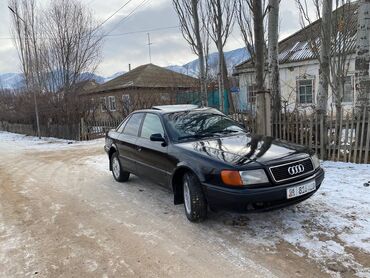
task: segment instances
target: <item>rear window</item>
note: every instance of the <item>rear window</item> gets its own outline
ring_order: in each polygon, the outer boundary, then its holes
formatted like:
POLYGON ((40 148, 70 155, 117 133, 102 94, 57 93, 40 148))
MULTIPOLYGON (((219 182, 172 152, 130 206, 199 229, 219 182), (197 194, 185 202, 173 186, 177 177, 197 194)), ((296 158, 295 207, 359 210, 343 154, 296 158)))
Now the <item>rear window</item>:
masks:
POLYGON ((144 114, 142 113, 136 113, 132 115, 128 121, 123 131, 123 134, 134 136, 138 136, 138 133, 142 119, 144 114))

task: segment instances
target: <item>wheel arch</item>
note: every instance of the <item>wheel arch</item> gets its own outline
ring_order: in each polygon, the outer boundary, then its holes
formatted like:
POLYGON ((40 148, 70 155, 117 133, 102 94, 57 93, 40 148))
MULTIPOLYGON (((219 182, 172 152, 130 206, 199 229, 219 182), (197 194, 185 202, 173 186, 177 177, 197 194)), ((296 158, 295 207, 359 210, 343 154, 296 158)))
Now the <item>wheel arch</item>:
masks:
POLYGON ((111 145, 111 146, 108 153, 109 159, 109 168, 110 172, 112 169, 112 165, 111 161, 112 155, 116 152, 118 152, 117 147, 115 145, 111 145))
POLYGON ((201 180, 199 176, 196 171, 187 165, 181 165, 176 168, 176 169, 172 175, 171 182, 172 187, 174 195, 174 203, 175 205, 184 203, 183 194, 183 188, 182 179, 184 175, 184 174, 189 172, 193 174, 200 180, 201 180))

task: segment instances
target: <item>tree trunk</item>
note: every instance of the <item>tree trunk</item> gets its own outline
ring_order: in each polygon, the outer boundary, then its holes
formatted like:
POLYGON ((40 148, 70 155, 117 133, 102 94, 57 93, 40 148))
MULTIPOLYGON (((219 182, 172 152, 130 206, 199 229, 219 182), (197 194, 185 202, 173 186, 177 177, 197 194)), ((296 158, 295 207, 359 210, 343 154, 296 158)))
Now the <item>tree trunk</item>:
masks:
POLYGON ((366 105, 369 105, 370 93, 370 80, 369 76, 370 48, 369 44, 370 16, 369 18, 370 10, 370 0, 360 0, 359 4, 358 13, 357 40, 356 44, 357 50, 355 62, 356 82, 357 100, 356 102, 357 112, 366 105))
POLYGON ((279 1, 273 0, 269 0, 269 6, 268 29, 268 54, 270 78, 270 91, 272 100, 273 114, 273 118, 280 112, 281 106, 280 81, 279 72, 278 53, 278 49, 279 15, 279 1))
POLYGON ((339 135, 335 138, 334 139, 336 143, 336 144, 340 144, 341 139, 342 137, 339 133, 341 129, 340 123, 342 116, 342 102, 344 94, 344 86, 345 80, 343 77, 339 77, 335 80, 333 80, 336 89, 337 89, 337 92, 335 98, 335 110, 336 112, 335 117, 337 125, 337 130, 335 130, 335 134, 337 134, 339 135))
POLYGON ((329 78, 330 72, 330 60, 331 38, 331 23, 332 5, 332 1, 323 1, 323 11, 321 27, 321 42, 322 40, 320 51, 320 61, 319 84, 317 100, 317 113, 321 114, 326 115, 327 110, 328 96, 329 78))
POLYGON ((270 102, 270 95, 265 91, 264 82, 264 65, 265 61, 264 52, 264 36, 263 21, 262 4, 260 0, 253 0, 253 13, 255 44, 255 50, 256 72, 256 84, 257 94, 256 98, 257 128, 257 133, 263 135, 271 135, 271 125, 270 123, 271 119, 270 115, 271 111, 270 102))
POLYGON ((198 56, 200 68, 200 74, 201 96, 201 102, 202 106, 208 106, 207 95, 206 72, 205 65, 205 59, 204 54, 203 45, 200 33, 199 14, 199 7, 198 9, 199 0, 192 0, 191 5, 192 3, 192 10, 194 25, 195 35, 196 39, 198 56))
POLYGON ((321 37, 320 60, 319 83, 316 112, 318 113, 320 120, 320 138, 324 139, 320 143, 320 153, 321 159, 326 159, 326 153, 328 137, 327 134, 327 116, 328 94, 329 83, 330 73, 330 61, 331 39, 331 25, 332 5, 332 1, 323 1, 322 11, 323 11, 321 26, 321 37))
POLYGON ((222 44, 220 39, 218 43, 217 42, 218 54, 218 59, 219 77, 219 99, 220 111, 223 111, 224 113, 224 93, 225 89, 224 84, 224 72, 223 67, 224 69, 223 60, 223 49, 222 44))

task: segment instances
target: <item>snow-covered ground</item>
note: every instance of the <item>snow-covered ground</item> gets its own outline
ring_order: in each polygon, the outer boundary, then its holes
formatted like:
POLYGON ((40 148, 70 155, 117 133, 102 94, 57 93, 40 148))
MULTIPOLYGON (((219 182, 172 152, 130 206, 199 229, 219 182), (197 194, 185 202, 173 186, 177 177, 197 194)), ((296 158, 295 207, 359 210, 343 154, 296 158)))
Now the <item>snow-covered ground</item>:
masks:
MULTIPOLYGON (((319 191, 311 198, 295 206, 271 212, 255 214, 237 214, 224 212, 219 213, 208 221, 209 228, 219 230, 220 234, 227 235, 237 239, 241 245, 251 245, 262 246, 271 252, 277 252, 280 244, 287 244, 291 252, 301 257, 306 256, 315 261, 333 276, 340 277, 340 273, 350 269, 353 274, 360 277, 370 277, 370 187, 363 185, 370 182, 370 164, 364 165, 329 161, 321 163, 326 173, 325 179, 319 191)), ((0 132, 0 142, 5 141, 10 142, 15 141, 21 146, 42 151, 63 149, 82 145, 86 146, 93 145, 103 146, 104 138, 88 142, 80 142, 48 138, 37 138, 4 132, 0 132)), ((106 155, 101 154, 88 157, 84 162, 99 171, 108 173, 108 163, 106 155)), ((227 240, 224 247, 227 248, 227 240)))
POLYGON ((56 150, 65 148, 69 148, 74 146, 89 145, 104 144, 104 138, 88 141, 78 141, 62 139, 50 137, 41 137, 41 140, 37 137, 20 134, 13 133, 2 131, 0 131, 0 141, 7 142, 15 142, 14 147, 20 146, 29 149, 36 149, 41 151, 44 150, 48 151, 49 150, 56 150))

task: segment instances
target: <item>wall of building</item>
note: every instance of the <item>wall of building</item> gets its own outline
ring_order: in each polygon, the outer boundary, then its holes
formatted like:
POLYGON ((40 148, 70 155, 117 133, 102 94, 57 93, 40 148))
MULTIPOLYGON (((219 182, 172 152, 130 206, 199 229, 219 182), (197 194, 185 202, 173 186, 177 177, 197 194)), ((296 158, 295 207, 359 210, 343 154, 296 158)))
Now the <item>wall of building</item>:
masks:
POLYGON ((177 94, 180 92, 176 89, 160 88, 153 89, 149 88, 127 88, 129 89, 115 90, 86 95, 82 98, 91 102, 91 107, 86 116, 90 119, 102 121, 109 120, 120 120, 125 117, 130 113, 135 110, 149 108, 155 105, 162 105, 175 104, 176 102, 177 94))
MULTIPOLYGON (((289 111, 296 109, 305 111, 308 113, 312 113, 317 102, 317 95, 319 83, 319 61, 311 60, 309 61, 305 61, 280 65, 280 80, 282 100, 282 105, 289 111), (297 84, 298 80, 313 80, 313 103, 309 104, 301 104, 297 102, 297 84)), ((240 97, 242 101, 247 100, 245 106, 248 111, 248 107, 253 107, 253 104, 250 104, 251 96, 253 93, 251 90, 255 81, 255 74, 251 71, 239 74, 240 97)), ((354 77, 355 67, 355 60, 353 57, 350 61, 347 76, 351 76, 352 80, 352 86, 354 94, 354 98, 353 102, 343 102, 342 105, 344 111, 351 111, 356 101, 355 81, 354 77)), ((334 98, 330 85, 329 87, 328 112, 332 106, 335 113, 335 96, 334 98)), ((266 78, 266 88, 269 88, 269 77, 267 73, 266 78)))

